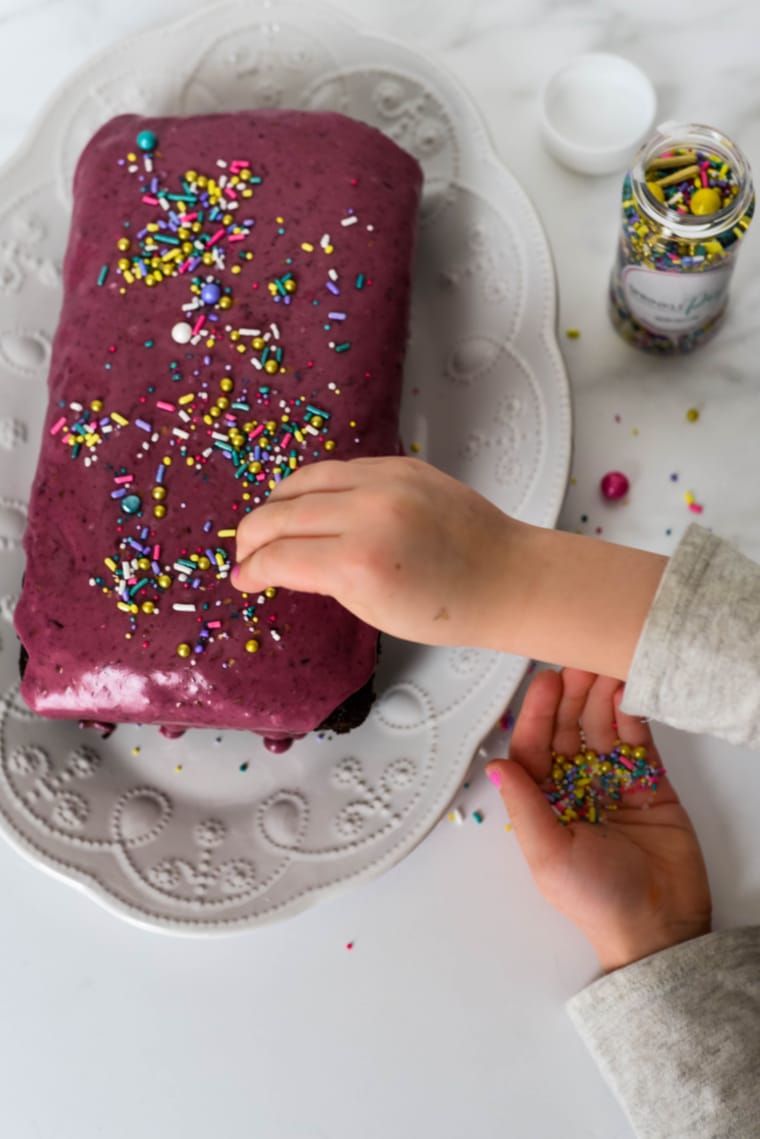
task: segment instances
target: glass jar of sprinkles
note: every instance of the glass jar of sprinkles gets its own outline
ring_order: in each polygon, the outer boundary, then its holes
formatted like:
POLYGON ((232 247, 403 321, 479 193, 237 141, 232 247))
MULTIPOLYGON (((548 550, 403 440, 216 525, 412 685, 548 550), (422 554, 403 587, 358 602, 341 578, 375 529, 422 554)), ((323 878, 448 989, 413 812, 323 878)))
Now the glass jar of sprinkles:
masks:
POLYGON ((623 183, 620 240, 610 285, 610 314, 614 325, 628 343, 658 354, 684 353, 703 344, 715 330, 726 308, 730 280, 741 240, 751 221, 755 200, 749 163, 734 142, 716 130, 705 125, 666 123, 643 145, 623 183))

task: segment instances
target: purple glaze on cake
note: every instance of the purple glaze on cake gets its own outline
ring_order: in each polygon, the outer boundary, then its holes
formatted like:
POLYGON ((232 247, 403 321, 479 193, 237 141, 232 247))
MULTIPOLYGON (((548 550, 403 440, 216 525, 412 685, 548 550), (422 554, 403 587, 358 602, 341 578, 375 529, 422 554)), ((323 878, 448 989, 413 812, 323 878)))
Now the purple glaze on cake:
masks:
POLYGON ((64 269, 64 302, 49 375, 50 398, 25 539, 27 569, 15 626, 29 657, 21 692, 34 711, 50 717, 253 730, 273 741, 311 731, 372 677, 378 634, 328 598, 285 591, 245 598, 229 584, 237 522, 267 496, 270 485, 307 461, 397 453, 401 380, 407 330, 411 264, 421 173, 416 161, 377 131, 340 115, 287 110, 186 118, 117 117, 101 129, 83 153, 75 176, 73 220, 64 269), (136 144, 140 132, 154 132, 156 149, 136 144))

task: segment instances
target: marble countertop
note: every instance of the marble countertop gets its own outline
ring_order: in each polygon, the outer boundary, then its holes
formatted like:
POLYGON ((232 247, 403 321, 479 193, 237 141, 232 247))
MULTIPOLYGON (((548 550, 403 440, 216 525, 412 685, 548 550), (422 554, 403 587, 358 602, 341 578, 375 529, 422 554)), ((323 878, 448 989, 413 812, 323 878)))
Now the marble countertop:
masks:
MULTIPOLYGON (((394 871, 290 921, 229 939, 184 941, 149 935, 116 919, 79 892, 65 888, 0 844, 0 1010, 4 1130, 15 1139, 79 1139, 175 1136, 196 1139, 219 1130, 266 1139, 340 1139, 421 1136, 545 1139, 560 1132, 569 1139, 630 1139, 632 1131, 564 1014, 564 1001, 598 974, 590 946, 538 896, 482 772, 481 755, 465 795, 468 806, 485 808, 485 824, 458 830, 445 821, 394 871)), ((468 89, 486 119, 496 150, 521 181, 540 214, 554 255, 559 295, 558 335, 571 381, 575 421, 572 475, 559 526, 667 553, 693 517, 683 499, 688 490, 705 506, 700 521, 760 558, 758 490, 760 239, 750 234, 738 262, 728 320, 716 340, 689 359, 652 360, 622 343, 607 321, 606 289, 617 230, 620 175, 591 179, 563 170, 544 152, 538 132, 538 93, 546 77, 569 57, 586 50, 618 51, 643 67, 658 89, 659 117, 709 122, 739 140, 755 170, 760 172, 760 65, 756 50, 760 11, 748 0, 726 3, 717 30, 714 0, 565 3, 537 0, 342 0, 338 7, 423 51, 435 52, 468 89), (611 506, 598 493, 599 478, 611 468, 626 471, 632 483, 628 502, 611 506), (563 336, 570 326, 582 331, 577 341, 563 336)), ((100 49, 198 6, 193 0, 135 0, 120 6, 101 0, 0 0, 0 163, 10 159, 61 82, 100 49)), ((719 928, 760 920, 760 854, 754 837, 760 770, 750 752, 658 727, 657 740, 704 844, 719 928)), ((497 734, 488 743, 497 752, 507 741, 497 734)))

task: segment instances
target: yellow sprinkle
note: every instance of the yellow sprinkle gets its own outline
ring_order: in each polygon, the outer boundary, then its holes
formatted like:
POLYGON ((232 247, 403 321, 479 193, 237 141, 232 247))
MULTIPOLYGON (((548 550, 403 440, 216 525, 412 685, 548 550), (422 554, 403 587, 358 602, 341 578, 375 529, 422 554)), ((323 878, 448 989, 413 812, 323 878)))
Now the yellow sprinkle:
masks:
POLYGON ((566 337, 572 340, 579 339, 581 334, 579 329, 575 328, 568 328, 565 333, 566 337))
POLYGON ((195 397, 195 393, 187 393, 179 397, 178 402, 179 404, 183 405, 193 401, 195 397))
POLYGON ((121 426, 127 425, 129 421, 123 416, 116 412, 111 412, 110 417, 114 422, 121 426))
POLYGON ((314 252, 314 245, 308 242, 303 242, 301 245, 302 250, 308 252, 314 252))
POLYGON ((419 453, 421 449, 420 443, 415 442, 410 443, 410 450, 414 453, 419 453))
POLYGON ((117 567, 115 561, 109 557, 104 559, 105 564, 112 572, 116 570, 117 567))
POLYGON ((695 503, 695 498, 692 492, 684 492, 684 500, 687 505, 691 505, 695 503))
POLYGON ((236 533, 236 529, 224 529, 217 532, 219 538, 235 537, 236 533))
POLYGON ((181 772, 183 768, 181 764, 177 764, 174 769, 177 773, 181 772))
POLYGON ((511 832, 513 829, 513 825, 510 823, 506 824, 505 824, 504 828, 506 832, 511 832))
POLYGON ((686 412, 686 417, 687 421, 691 422, 695 422, 699 419, 700 415, 699 410, 695 408, 691 408, 686 412))

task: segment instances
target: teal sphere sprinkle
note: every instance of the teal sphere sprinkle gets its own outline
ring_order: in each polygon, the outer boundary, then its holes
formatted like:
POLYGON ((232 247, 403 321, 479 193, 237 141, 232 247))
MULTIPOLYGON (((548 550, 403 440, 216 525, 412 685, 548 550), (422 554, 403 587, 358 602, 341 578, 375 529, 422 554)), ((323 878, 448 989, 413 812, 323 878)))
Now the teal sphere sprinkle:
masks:
POLYGON ((141 498, 135 494, 131 494, 124 497, 121 502, 121 507, 126 514, 136 514, 141 508, 141 498))
POLYGON ((136 139, 137 146, 144 152, 151 152, 156 149, 158 141, 156 134, 152 131, 147 129, 139 132, 136 139))

